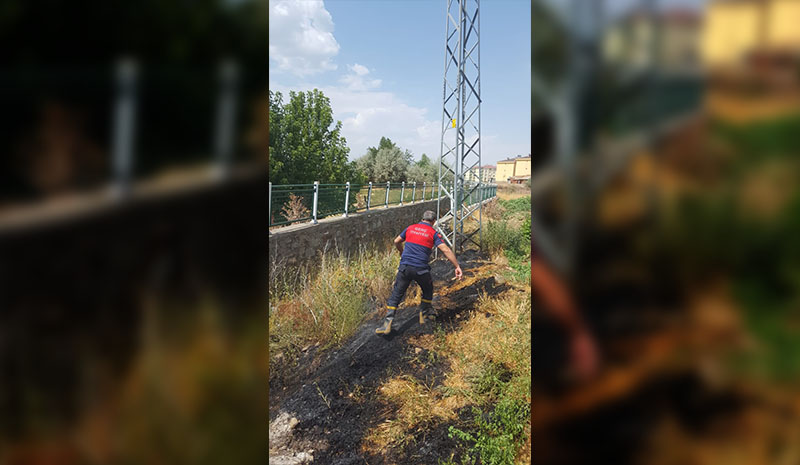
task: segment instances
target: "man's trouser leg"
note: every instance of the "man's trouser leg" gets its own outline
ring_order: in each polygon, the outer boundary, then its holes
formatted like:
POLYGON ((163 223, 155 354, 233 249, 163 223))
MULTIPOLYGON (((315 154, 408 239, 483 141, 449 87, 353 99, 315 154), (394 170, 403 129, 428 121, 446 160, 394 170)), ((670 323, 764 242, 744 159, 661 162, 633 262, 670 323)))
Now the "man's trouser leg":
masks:
POLYGON ((398 270, 395 281, 392 293, 387 303, 387 310, 386 317, 382 326, 375 330, 377 334, 388 334, 391 329, 391 323, 395 315, 397 307, 402 300, 405 293, 412 280, 406 274, 406 265, 401 265, 398 270))
POLYGON ((430 270, 420 270, 415 273, 414 279, 420 286, 422 294, 420 309, 420 324, 424 324, 425 316, 432 318, 435 318, 432 305, 433 291, 432 277, 431 276, 430 270))

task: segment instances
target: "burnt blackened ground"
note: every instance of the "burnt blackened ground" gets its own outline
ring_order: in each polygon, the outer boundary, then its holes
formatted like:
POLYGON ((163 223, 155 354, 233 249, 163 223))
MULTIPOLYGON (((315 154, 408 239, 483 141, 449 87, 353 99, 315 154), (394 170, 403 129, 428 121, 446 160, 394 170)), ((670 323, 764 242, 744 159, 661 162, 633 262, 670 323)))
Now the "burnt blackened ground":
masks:
MULTIPOLYGON (((295 377, 272 377, 270 389, 270 422, 285 412, 298 420, 286 448, 293 451, 313 451, 314 463, 343 465, 392 463, 425 464, 437 463, 439 458, 448 458, 456 449, 456 442, 447 436, 447 424, 431 425, 429 429, 412 432, 413 438, 403 449, 388 451, 379 457, 362 451, 362 444, 366 433, 391 416, 393 406, 387 405, 377 397, 377 388, 390 378, 404 373, 433 388, 441 384, 448 369, 447 362, 434 357, 432 363, 419 364, 428 354, 424 348, 418 354, 408 342, 410 337, 433 333, 436 327, 440 327, 447 333, 455 331, 475 307, 480 294, 495 295, 507 289, 506 284, 498 284, 493 277, 478 278, 470 285, 454 290, 458 282, 453 280, 453 267, 443 258, 432 263, 435 291, 434 304, 440 316, 436 322, 419 325, 417 306, 398 309, 391 333, 388 337, 375 335, 374 330, 380 323, 384 311, 379 311, 361 326, 354 336, 339 349, 321 354, 311 350, 300 358, 301 364, 295 369, 295 377)), ((476 252, 467 251, 459 257, 465 280, 473 276, 475 269, 490 262, 476 252)))

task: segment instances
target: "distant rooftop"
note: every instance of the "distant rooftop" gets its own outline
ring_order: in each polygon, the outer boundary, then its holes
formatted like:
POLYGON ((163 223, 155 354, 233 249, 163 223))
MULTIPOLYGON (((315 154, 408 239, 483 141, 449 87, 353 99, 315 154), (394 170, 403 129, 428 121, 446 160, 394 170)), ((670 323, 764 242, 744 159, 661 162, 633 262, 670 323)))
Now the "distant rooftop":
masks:
POLYGON ((522 160, 529 159, 532 157, 529 155, 526 156, 510 157, 504 160, 499 161, 498 163, 509 163, 514 162, 518 160, 522 160))

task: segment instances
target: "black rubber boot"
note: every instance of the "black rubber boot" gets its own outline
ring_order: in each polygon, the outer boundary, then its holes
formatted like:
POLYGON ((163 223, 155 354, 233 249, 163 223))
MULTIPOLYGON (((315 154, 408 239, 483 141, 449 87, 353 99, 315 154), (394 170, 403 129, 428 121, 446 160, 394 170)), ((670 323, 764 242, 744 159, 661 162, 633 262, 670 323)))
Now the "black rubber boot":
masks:
POLYGON ((420 318, 420 324, 424 324, 425 321, 434 321, 438 316, 434 308, 432 307, 424 307, 420 309, 419 320, 420 318))
POLYGON ((430 307, 426 307, 422 309, 422 313, 426 314, 425 315, 425 319, 429 321, 433 321, 440 316, 432 306, 430 307))
POLYGON ((394 318, 388 317, 383 320, 383 325, 378 328, 376 328, 375 333, 378 334, 387 335, 389 334, 391 330, 391 326, 393 319, 394 318))

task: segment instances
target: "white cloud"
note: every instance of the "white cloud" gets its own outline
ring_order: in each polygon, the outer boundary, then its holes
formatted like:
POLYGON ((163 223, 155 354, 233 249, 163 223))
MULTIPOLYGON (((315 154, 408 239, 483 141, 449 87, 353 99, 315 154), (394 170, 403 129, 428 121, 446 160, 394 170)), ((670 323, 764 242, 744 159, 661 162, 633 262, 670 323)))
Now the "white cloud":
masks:
POLYGON ((361 65, 356 63, 355 65, 349 66, 350 69, 358 75, 361 76, 368 74, 370 72, 369 69, 364 66, 361 65))
POLYGON ((342 77, 340 80, 349 90, 358 91, 363 91, 378 88, 381 84, 381 79, 368 79, 367 76, 370 72, 368 68, 357 63, 353 65, 348 65, 350 72, 342 77))
POLYGON ((276 64, 278 70, 289 72, 298 76, 304 76, 337 69, 337 65, 331 61, 339 52, 340 47, 333 34, 334 26, 330 13, 326 10, 323 1, 306 0, 302 1, 282 0, 269 0, 269 59, 276 64))

